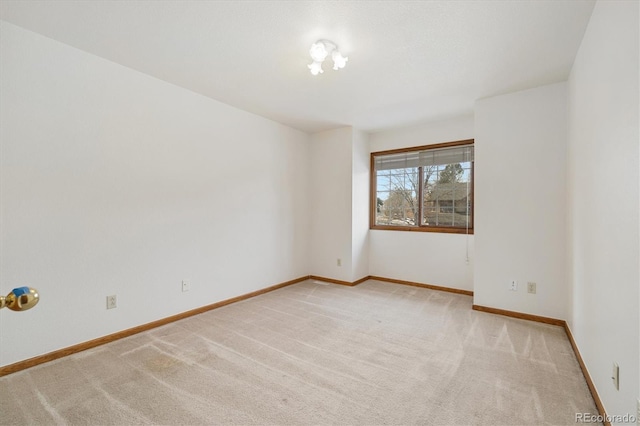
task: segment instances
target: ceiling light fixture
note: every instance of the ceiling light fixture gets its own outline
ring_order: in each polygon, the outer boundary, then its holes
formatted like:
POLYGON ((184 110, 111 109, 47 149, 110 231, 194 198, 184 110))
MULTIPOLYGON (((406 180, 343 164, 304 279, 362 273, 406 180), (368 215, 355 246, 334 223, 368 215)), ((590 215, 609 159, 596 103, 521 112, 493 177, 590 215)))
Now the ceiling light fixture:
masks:
POLYGON ((313 76, 323 73, 322 64, 330 52, 334 64, 333 69, 337 70, 345 67, 348 57, 344 57, 337 49, 337 45, 329 40, 318 40, 317 42, 313 43, 310 49, 310 55, 313 60, 313 62, 307 66, 313 76))

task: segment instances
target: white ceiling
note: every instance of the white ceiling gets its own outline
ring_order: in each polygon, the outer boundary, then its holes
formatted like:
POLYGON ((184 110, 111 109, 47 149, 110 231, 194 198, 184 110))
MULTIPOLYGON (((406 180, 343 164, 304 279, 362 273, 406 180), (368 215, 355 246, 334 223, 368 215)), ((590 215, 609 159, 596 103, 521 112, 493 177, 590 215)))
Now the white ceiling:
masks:
POLYGON ((594 0, 444 1, 22 1, 1 0, 0 18, 43 35, 225 103, 308 132, 350 125, 370 132, 470 113, 476 99, 566 80, 594 5, 594 0), (333 71, 328 60, 324 74, 313 77, 308 70, 310 44, 321 38, 333 40, 350 60, 343 70, 333 71))

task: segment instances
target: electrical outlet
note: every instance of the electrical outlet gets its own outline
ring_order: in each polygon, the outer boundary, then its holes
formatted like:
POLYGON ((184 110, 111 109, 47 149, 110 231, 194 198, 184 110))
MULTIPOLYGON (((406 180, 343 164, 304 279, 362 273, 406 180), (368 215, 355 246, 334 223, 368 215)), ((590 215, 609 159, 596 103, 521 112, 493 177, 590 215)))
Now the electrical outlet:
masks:
POLYGON ((528 282, 527 285, 527 289, 528 293, 532 294, 536 294, 536 288, 537 286, 535 282, 528 282))
POLYGON ((619 391, 619 368, 618 364, 614 362, 613 365, 612 373, 612 377, 613 383, 617 391, 618 389, 619 391))
POLYGON ((338 258, 337 261, 337 266, 340 266, 338 267, 342 266, 342 262, 340 258, 338 258))
POLYGON ((112 296, 107 296, 106 299, 107 309, 112 309, 117 307, 117 300, 116 295, 110 295, 112 296))
POLYGON ((190 290, 190 282, 187 280, 183 280, 182 283, 182 292, 186 292, 190 290))
POLYGON ((517 282, 516 280, 512 280, 510 281, 509 290, 512 291, 517 291, 517 282))

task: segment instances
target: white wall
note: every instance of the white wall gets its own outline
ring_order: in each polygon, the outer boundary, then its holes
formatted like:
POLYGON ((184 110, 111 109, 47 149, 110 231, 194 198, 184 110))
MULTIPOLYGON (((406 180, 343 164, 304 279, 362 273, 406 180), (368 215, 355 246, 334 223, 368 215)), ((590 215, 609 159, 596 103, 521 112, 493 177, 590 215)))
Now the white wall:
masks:
POLYGON ((369 188, 370 182, 369 165, 369 143, 368 134, 355 129, 353 130, 352 167, 352 261, 353 265, 351 281, 353 282, 369 275, 369 188))
MULTIPOLYGON (((420 232, 405 232, 378 230, 371 230, 369 237, 369 265, 370 275, 416 282, 473 291, 474 236, 420 232)), ((415 126, 375 133, 369 136, 370 152, 418 146, 474 138, 474 117, 469 115, 461 117, 415 126)))
POLYGON ((41 304, 27 312, 0 311, 0 366, 11 363, 308 274, 308 135, 290 128, 228 106, 3 22, 1 26, 0 66, 2 70, 0 106, 2 248, 1 252, 0 293, 5 294, 15 287, 29 284, 41 292, 41 304), (104 297, 117 294, 118 308, 107 311, 104 297), (182 294, 180 283, 185 278, 191 281, 192 291, 182 294))
POLYGON ((569 161, 568 185, 569 193, 568 212, 569 240, 572 247, 568 261, 573 309, 569 322, 578 346, 608 414, 635 414, 636 400, 640 394, 640 350, 640 333, 638 307, 640 279, 639 264, 640 249, 638 216, 639 212, 639 71, 639 2, 600 1, 596 4, 569 79, 569 161), (616 391, 610 378, 613 361, 620 365, 620 390, 616 391))
POLYGON ((310 262, 312 275, 349 282, 353 282, 369 275, 368 207, 369 197, 369 164, 368 135, 364 132, 348 127, 311 134, 310 165, 311 176, 310 191, 311 215, 310 262), (337 266, 337 259, 341 259, 341 265, 337 266))
POLYGON ((565 273, 566 241, 565 221, 566 169, 566 82, 477 101, 475 111, 475 242, 474 303, 478 305, 562 319, 566 319, 568 292, 565 273), (537 294, 527 294, 526 285, 530 281, 537 283, 537 294), (508 291, 508 284, 513 278, 519 282, 518 291, 508 291))
POLYGON ((352 257, 352 139, 353 131, 351 127, 321 132, 311 135, 310 158, 310 187, 309 192, 311 213, 310 254, 310 274, 327 278, 351 282, 353 266, 352 257), (337 266, 337 258, 342 260, 341 266, 337 266))

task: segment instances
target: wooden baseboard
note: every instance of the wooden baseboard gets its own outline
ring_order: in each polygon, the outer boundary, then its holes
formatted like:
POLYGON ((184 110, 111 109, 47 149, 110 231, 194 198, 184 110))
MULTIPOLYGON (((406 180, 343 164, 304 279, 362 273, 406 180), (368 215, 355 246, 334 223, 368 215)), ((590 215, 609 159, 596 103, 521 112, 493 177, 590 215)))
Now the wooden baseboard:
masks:
MULTIPOLYGON (((563 327, 577 359, 600 416, 607 420, 606 411, 591 377, 580 353, 569 326, 566 321, 552 318, 493 308, 473 304, 472 309, 478 311, 501 315, 521 319, 549 324, 563 327)), ((611 426, 610 422, 604 420, 604 426, 611 426)))
POLYGON ((446 287, 414 282, 394 279, 376 276, 366 276, 354 282, 343 281, 319 276, 312 275, 308 278, 315 280, 348 286, 355 286, 367 280, 374 280, 397 284, 405 285, 436 290, 471 296, 473 296, 473 292, 471 291, 446 287))
POLYGON ((369 279, 371 277, 367 276, 362 278, 356 281, 352 282, 345 281, 329 278, 318 276, 312 275, 308 278, 310 279, 325 282, 341 285, 348 286, 354 286, 359 284, 369 279))
POLYGON ((376 276, 369 276, 368 278, 370 279, 387 282, 405 285, 424 288, 435 290, 442 291, 471 296, 473 296, 473 291, 452 288, 414 282, 394 279, 376 276))
POLYGON ((354 286, 362 283, 372 278, 370 276, 366 276, 358 280, 353 283, 354 286))
POLYGON ((563 326, 577 359, 590 391, 600 415, 605 419, 604 424, 606 426, 611 426, 610 422, 606 420, 607 416, 606 411, 595 386, 582 357, 580 353, 568 323, 565 321, 563 326))
POLYGON ((280 288, 301 282, 309 279, 309 276, 304 276, 296 279, 278 284, 229 299, 218 302, 155 321, 118 332, 75 345, 38 356, 12 364, 0 367, 0 377, 51 361, 108 343, 180 320, 186 318, 196 315, 224 306, 247 299, 276 290, 280 288))
POLYGON ((565 322, 564 320, 540 316, 518 312, 505 310, 494 308, 477 305, 474 304, 472 307, 473 310, 495 314, 526 320, 543 323, 559 326, 564 326, 565 322))

